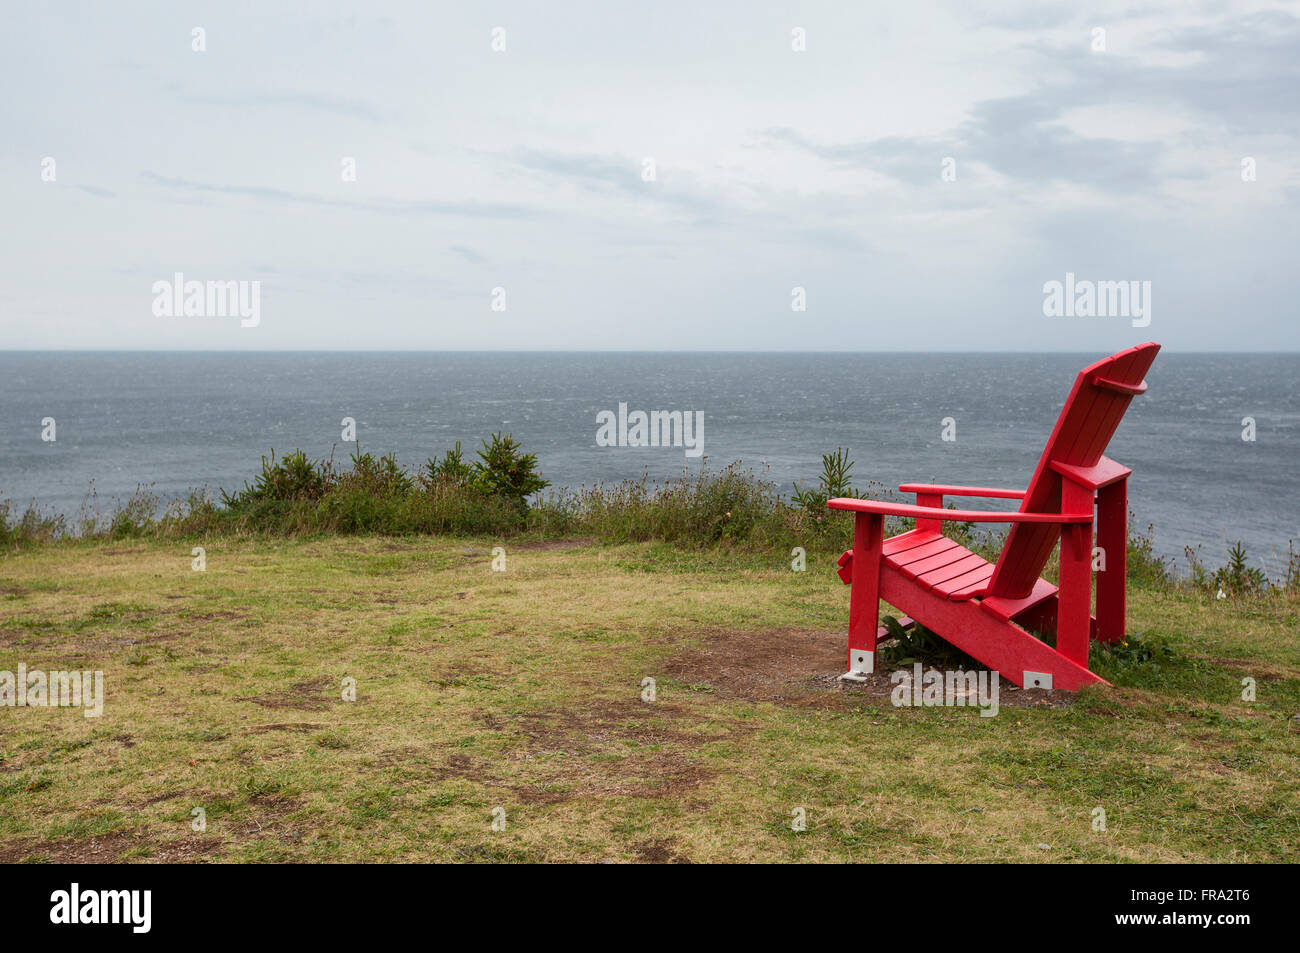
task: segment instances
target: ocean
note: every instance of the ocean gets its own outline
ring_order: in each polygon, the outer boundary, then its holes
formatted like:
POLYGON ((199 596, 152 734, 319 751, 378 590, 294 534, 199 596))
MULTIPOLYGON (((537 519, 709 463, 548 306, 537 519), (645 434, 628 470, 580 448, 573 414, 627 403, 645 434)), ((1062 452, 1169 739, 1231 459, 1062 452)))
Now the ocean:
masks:
MULTIPOLYGON (((198 487, 236 489, 259 470, 261 454, 301 449, 317 457, 345 458, 355 447, 340 441, 344 417, 354 418, 360 447, 414 467, 460 441, 469 453, 494 431, 513 432, 556 488, 642 477, 660 479, 705 465, 713 470, 737 461, 788 492, 793 481, 816 482, 822 452, 848 447, 857 484, 932 481, 1024 488, 1077 371, 1103 354, 634 353, 502 352, 0 352, 0 498, 76 515, 93 479, 101 512, 143 484, 167 500, 198 487), (689 458, 682 447, 598 446, 597 414, 633 410, 703 413, 703 457, 689 458), (54 418, 54 441, 42 440, 44 418, 54 418)), ((1129 504, 1143 529, 1150 523, 1158 550, 1184 567, 1184 546, 1201 546, 1206 563, 1220 565, 1230 542, 1243 541, 1253 562, 1275 575, 1285 569, 1288 541, 1300 535, 1300 354, 1209 355, 1161 353, 1149 375, 1150 391, 1134 400, 1107 454, 1133 469, 1129 504)), ((998 500, 971 504, 997 509, 998 500)))

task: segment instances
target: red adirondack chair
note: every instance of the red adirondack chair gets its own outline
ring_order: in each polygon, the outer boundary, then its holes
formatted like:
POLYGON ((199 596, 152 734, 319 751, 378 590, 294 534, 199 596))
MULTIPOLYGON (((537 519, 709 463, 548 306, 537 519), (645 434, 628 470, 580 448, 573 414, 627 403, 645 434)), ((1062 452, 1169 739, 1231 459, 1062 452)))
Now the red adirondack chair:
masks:
POLYGON ((1103 455, 1132 397, 1146 391, 1144 377, 1160 347, 1149 341, 1088 366, 1078 375, 1026 491, 927 484, 902 484, 899 492, 916 494, 917 506, 837 497, 827 507, 855 512, 854 544, 839 560, 841 579, 851 586, 847 679, 859 679, 874 670, 874 654, 888 632, 878 625, 878 602, 882 599, 903 612, 905 626, 915 620, 1021 687, 1073 690, 1103 680, 1088 669, 1090 637, 1109 642, 1124 636, 1127 529, 1126 481, 1131 471, 1103 455), (1011 530, 995 565, 941 534, 943 521, 1011 523, 1011 530), (943 496, 968 496, 1022 500, 1014 513, 943 509, 943 496), (915 528, 887 540, 882 537, 884 516, 915 517, 915 528), (1097 511, 1097 544, 1101 551, 1097 585, 1097 616, 1091 616, 1094 504, 1097 511), (1059 537, 1061 545, 1059 587, 1039 577, 1059 537), (1055 649, 1026 630, 1056 634, 1055 649))

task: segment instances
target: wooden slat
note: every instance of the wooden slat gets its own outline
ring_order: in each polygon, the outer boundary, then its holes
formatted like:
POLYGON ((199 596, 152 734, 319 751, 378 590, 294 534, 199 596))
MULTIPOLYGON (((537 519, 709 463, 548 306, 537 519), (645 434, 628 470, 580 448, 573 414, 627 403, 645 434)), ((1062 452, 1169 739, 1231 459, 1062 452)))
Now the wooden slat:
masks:
POLYGON ((979 575, 967 583, 957 588, 959 581, 951 581, 951 586, 948 591, 951 597, 959 599, 972 598, 976 596, 984 596, 991 573, 988 578, 981 579, 979 575))
POLYGON ((995 567, 986 561, 983 565, 960 576, 946 580, 941 584, 936 586, 935 590, 951 597, 970 597, 985 586, 995 567))
POLYGON ((968 551, 954 541, 945 539, 928 544, 887 558, 889 564, 901 569, 913 576, 947 564, 963 557, 968 551))
POLYGON ((957 561, 917 576, 918 581, 932 589, 938 586, 947 580, 957 578, 988 563, 978 554, 969 553, 964 557, 957 561))
POLYGON ((927 543, 943 538, 940 533, 928 531, 918 531, 914 530, 891 538, 883 544, 883 551, 886 556, 897 554, 927 543))

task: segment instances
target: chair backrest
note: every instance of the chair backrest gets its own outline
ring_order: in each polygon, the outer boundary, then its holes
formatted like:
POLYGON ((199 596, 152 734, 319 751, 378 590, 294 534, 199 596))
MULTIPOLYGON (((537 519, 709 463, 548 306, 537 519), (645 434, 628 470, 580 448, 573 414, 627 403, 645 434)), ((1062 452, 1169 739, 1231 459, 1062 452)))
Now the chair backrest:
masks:
MULTIPOLYGON (((1060 414, 1030 482, 1021 507, 1022 512, 1060 512, 1063 477, 1050 467, 1053 461, 1083 467, 1094 466, 1103 455, 1133 396, 1145 391, 1144 377, 1161 345, 1150 342, 1119 352, 1081 370, 1060 414)), ((1028 597, 1060 536, 1060 527, 1049 524, 1014 524, 1000 556, 986 594, 1013 599, 1028 597)))

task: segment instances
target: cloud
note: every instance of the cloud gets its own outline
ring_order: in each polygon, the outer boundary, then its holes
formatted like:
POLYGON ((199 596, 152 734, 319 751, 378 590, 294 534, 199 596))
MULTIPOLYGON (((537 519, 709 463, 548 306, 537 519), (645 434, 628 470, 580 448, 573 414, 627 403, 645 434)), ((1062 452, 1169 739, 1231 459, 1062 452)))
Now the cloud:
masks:
POLYGON ((1141 145, 1113 139, 1083 136, 1070 130, 1062 121, 1063 108, 1047 96, 1031 95, 984 101, 973 108, 970 120, 943 136, 914 137, 892 136, 856 143, 824 144, 811 141, 792 129, 775 127, 761 133, 770 142, 791 146, 834 164, 878 172, 913 185, 937 182, 943 158, 953 156, 963 163, 976 162, 1021 183, 1073 182, 1110 190, 1127 191, 1150 188, 1155 182, 1154 167, 1165 149, 1161 144, 1141 145))
POLYGON ((939 136, 884 136, 860 142, 819 143, 788 127, 772 127, 761 132, 767 142, 792 147, 836 165, 873 170, 910 183, 934 182, 940 158, 950 155, 980 163, 1019 183, 1071 182, 1119 193, 1155 189, 1168 175, 1156 173, 1176 145, 1153 135, 1143 142, 1081 133, 1069 128, 1070 110, 1135 104, 1157 117, 1175 109, 1208 117, 1233 134, 1275 133, 1288 128, 1295 137, 1297 110, 1293 92, 1300 86, 1300 18, 1278 11, 1244 16, 1217 27, 1202 26, 1163 30, 1150 41, 1151 49, 1180 57, 1156 63, 1133 52, 1094 53, 1082 45, 1037 48, 1038 73, 1053 76, 1019 95, 981 100, 970 109, 968 119, 939 136))
POLYGON ((1106 86, 1094 85, 1092 92, 1096 98, 1134 93, 1157 107, 1173 103, 1191 112, 1209 116, 1234 133, 1274 133, 1287 129, 1296 132, 1297 107, 1295 94, 1300 82, 1300 18, 1280 10, 1250 14, 1217 24, 1168 29, 1162 32, 1153 45, 1170 53, 1197 54, 1189 63, 1165 67, 1133 58, 1122 59, 1115 80, 1106 86))
POLYGON ((459 245, 452 245, 448 247, 449 251, 473 263, 478 264, 486 263, 487 259, 477 252, 470 248, 459 245))
POLYGON ((507 153, 503 158, 521 167, 553 177, 566 180, 585 190, 606 194, 616 192, 649 204, 673 207, 694 217, 697 225, 707 225, 714 217, 726 212, 737 212, 735 206, 705 192, 696 186, 690 173, 682 169, 657 169, 655 181, 645 181, 642 177, 642 161, 638 159, 612 158, 597 155, 568 153, 526 148, 520 148, 507 153))
POLYGON ((587 186, 608 185, 630 192, 644 193, 646 183, 641 180, 639 172, 639 163, 631 160, 621 160, 589 155, 578 155, 523 148, 511 151, 509 158, 523 167, 576 181, 587 186))
POLYGON ((469 201, 453 201, 418 199, 379 198, 364 200, 348 200, 270 187, 214 184, 160 175, 146 170, 141 175, 146 181, 173 192, 238 196, 261 201, 351 210, 386 215, 424 215, 495 219, 528 219, 541 217, 549 213, 540 208, 516 204, 469 201))

